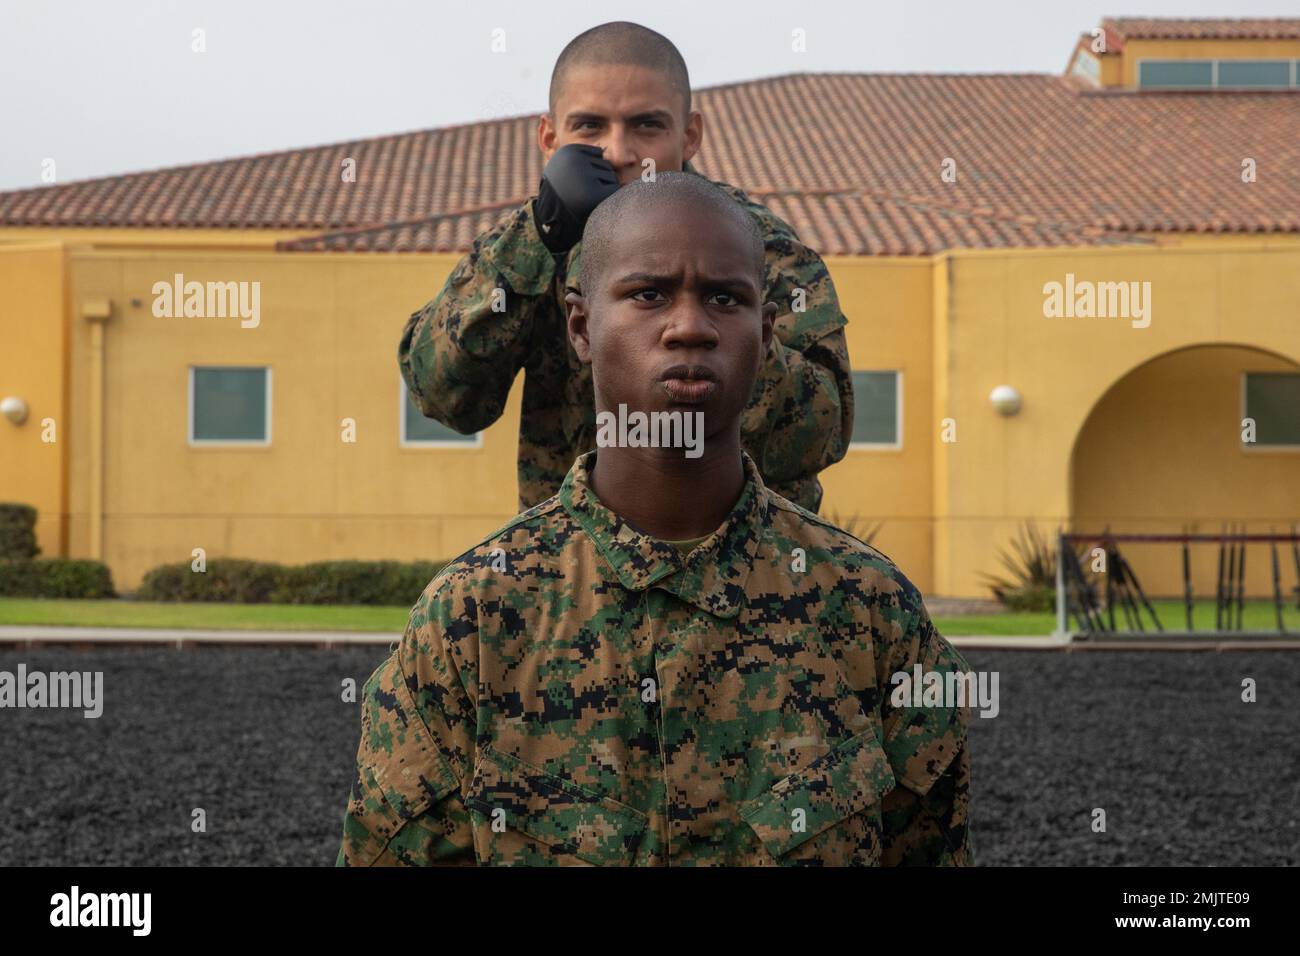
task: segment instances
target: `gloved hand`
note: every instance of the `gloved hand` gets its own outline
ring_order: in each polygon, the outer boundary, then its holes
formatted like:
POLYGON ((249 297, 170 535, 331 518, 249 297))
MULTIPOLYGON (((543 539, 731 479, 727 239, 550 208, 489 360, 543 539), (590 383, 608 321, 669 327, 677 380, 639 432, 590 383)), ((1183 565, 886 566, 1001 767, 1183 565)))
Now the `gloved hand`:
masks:
POLYGON ((585 223, 598 204, 619 189, 618 178, 612 166, 604 159, 600 148, 584 144, 569 144, 558 149, 545 166, 537 197, 532 206, 534 222, 542 241, 551 252, 558 254, 565 253, 580 241, 585 223))

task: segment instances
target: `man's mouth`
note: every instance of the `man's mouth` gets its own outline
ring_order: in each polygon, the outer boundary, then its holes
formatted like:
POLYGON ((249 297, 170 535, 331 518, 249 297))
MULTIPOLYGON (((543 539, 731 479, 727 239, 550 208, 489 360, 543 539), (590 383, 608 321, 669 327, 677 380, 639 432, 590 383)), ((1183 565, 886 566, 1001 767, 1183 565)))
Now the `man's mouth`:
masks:
POLYGON ((660 380, 665 392, 674 402, 686 404, 698 404, 712 396, 719 386, 718 376, 705 366, 694 366, 678 365, 667 369, 661 376, 660 380))

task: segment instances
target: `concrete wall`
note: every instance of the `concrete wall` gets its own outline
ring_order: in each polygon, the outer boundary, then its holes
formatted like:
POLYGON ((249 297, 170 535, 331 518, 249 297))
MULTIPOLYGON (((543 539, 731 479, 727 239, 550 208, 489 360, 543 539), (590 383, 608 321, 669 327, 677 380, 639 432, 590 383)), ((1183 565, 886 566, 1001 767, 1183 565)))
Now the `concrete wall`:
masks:
MULTIPOLYGON (((1077 439, 1072 470, 1073 523, 1076 530, 1178 534, 1192 524, 1199 533, 1218 533, 1225 523, 1243 525, 1252 533, 1288 531, 1290 521, 1300 521, 1300 448, 1268 448, 1242 443, 1242 376, 1247 372, 1298 371, 1295 365, 1267 352, 1228 346, 1202 346, 1175 351, 1136 368, 1114 384, 1092 410, 1077 439)), ((1182 553, 1179 545, 1133 543, 1120 546, 1147 594, 1183 595, 1182 553)), ((1247 595, 1271 596, 1273 585, 1269 545, 1248 544, 1245 581, 1247 595)), ((1205 597, 1215 592, 1218 545, 1196 543, 1189 552, 1194 592, 1205 597)), ((1294 585, 1296 572, 1289 545, 1279 550, 1283 591, 1294 585)))
MULTIPOLYGON (((210 556, 239 556, 293 562, 340 558, 446 558, 467 548, 514 515, 519 381, 503 419, 486 432, 480 448, 424 449, 400 447, 396 347, 404 318, 436 293, 456 257, 323 255, 82 249, 72 255, 72 429, 70 554, 93 556, 92 488, 103 480, 103 553, 122 588, 133 588, 147 569, 165 561, 185 560, 199 546, 210 556), (273 369, 272 444, 264 448, 191 447, 186 440, 188 367, 193 364, 268 365, 273 369), (246 330, 236 318, 154 318, 152 285, 179 272, 189 281, 261 281, 261 323, 246 330), (80 303, 108 299, 114 306, 105 330, 103 402, 97 407, 91 392, 91 324, 80 318, 80 303), (95 475, 91 422, 102 415, 105 433, 102 479, 95 475), (341 442, 341 420, 356 419, 358 442, 341 442)), ((929 581, 930 533, 926 423, 930 417, 930 264, 923 260, 842 260, 831 267, 850 319, 849 344, 856 368, 901 370, 904 375, 905 446, 899 451, 856 450, 826 474, 827 507, 864 528, 885 519, 876 541, 924 587, 929 581)))
MULTIPOLYGON (((936 414, 956 420, 957 442, 934 441, 936 535, 934 593, 964 595, 981 593, 980 573, 999 571, 995 555, 1027 518, 1048 531, 1071 522, 1072 453, 1083 424, 1113 385, 1150 360, 1192 345, 1229 344, 1262 350, 1291 363, 1300 363, 1300 248, 1233 245, 1217 249, 1207 244, 1183 249, 1108 248, 954 253, 948 256, 947 311, 936 307, 936 414), (1150 281, 1153 317, 1148 328, 1134 328, 1128 318, 1044 318, 1044 283, 1064 280, 1069 272, 1079 281, 1150 281), (993 387, 1004 384, 1018 388, 1024 399, 1022 412, 1010 418, 999 415, 987 400, 993 387)), ((1273 490, 1252 516, 1262 522, 1300 518, 1300 455, 1281 453, 1265 475, 1254 458, 1235 455, 1216 459, 1216 477, 1211 482, 1204 467, 1161 476, 1166 492, 1191 519, 1213 499, 1213 515, 1236 509, 1222 497, 1266 479, 1273 490)), ((1240 421, 1239 405, 1225 393, 1170 407, 1160 391, 1168 385, 1157 375, 1143 375, 1127 400, 1146 410, 1159 408, 1175 433, 1218 443, 1218 430, 1240 421), (1205 420, 1211 402, 1224 425, 1205 420)), ((1138 514, 1145 506, 1132 475, 1167 442, 1118 462, 1122 478, 1106 486, 1103 498, 1083 496, 1092 521, 1102 508, 1116 514, 1138 514)), ((1084 437, 1082 460, 1086 482, 1116 456, 1098 442, 1113 414, 1103 408, 1101 422, 1084 437)), ((1234 375, 1233 361, 1223 357, 1216 376, 1234 375)))
POLYGON ((8 226, 0 225, 0 245, 26 245, 45 242, 60 242, 66 245, 91 245, 102 248, 177 249, 272 249, 278 241, 320 234, 320 229, 227 229, 114 227, 8 226))
POLYGON ((831 258, 827 263, 848 321, 846 333, 852 367, 857 370, 898 370, 902 376, 903 431, 901 449, 851 448, 844 459, 821 475, 825 493, 821 513, 847 523, 855 518, 860 535, 881 524, 872 543, 892 558, 919 587, 927 590, 932 583, 933 521, 931 488, 933 399, 932 261, 927 258, 893 259, 831 258))
POLYGON ((192 549, 203 547, 209 556, 239 556, 296 563, 339 558, 439 559, 457 555, 514 514, 518 396, 478 448, 402 448, 399 437, 399 380, 395 351, 403 320, 438 290, 450 259, 213 253, 140 253, 85 251, 73 255, 73 303, 107 297, 115 306, 106 328, 104 400, 98 412, 87 384, 91 373, 90 323, 75 320, 72 329, 72 386, 71 553, 91 552, 91 421, 102 414, 105 431, 103 552, 121 588, 133 588, 147 569, 165 561, 188 560, 192 549), (268 447, 200 447, 187 444, 188 368, 193 364, 266 365, 272 368, 272 441, 268 447), (261 324, 244 329, 237 318, 154 318, 151 309, 153 284, 178 272, 196 281, 260 281, 261 324), (357 442, 342 441, 343 418, 356 420, 357 442))
MULTIPOLYGON (((125 590, 155 564, 189 559, 191 551, 293 562, 338 558, 440 559, 456 555, 507 520, 515 512, 519 382, 503 419, 484 433, 481 447, 438 449, 401 447, 396 346, 404 318, 437 293, 456 256, 279 255, 268 251, 72 249, 53 246, 0 248, 0 326, 7 347, 0 356, 0 393, 23 393, 37 422, 48 408, 60 425, 59 443, 45 447, 31 423, 19 430, 0 421, 0 500, 25 500, 40 507, 45 552, 104 558, 125 590), (272 444, 255 448, 191 447, 186 436, 188 367, 195 364, 269 365, 273 375, 272 444), (241 328, 238 318, 155 318, 152 287, 180 272, 190 281, 260 281, 262 317, 258 328, 241 328), (112 303, 103 331, 102 396, 94 391, 96 360, 87 308, 112 303), (357 421, 357 443, 341 441, 342 419, 357 421), (103 426, 103 461, 95 459, 95 422, 103 426)), ((825 512, 864 529, 884 521, 875 541, 927 594, 984 596, 982 574, 998 572, 996 555, 1027 518, 1047 530, 1125 515, 1210 521, 1234 511, 1241 489, 1268 486, 1243 515, 1262 524, 1300 518, 1300 455, 1214 454, 1217 478, 1196 467, 1195 443, 1230 441, 1206 416, 1217 410, 1230 424, 1238 406, 1221 407, 1244 356, 1220 351, 1203 353, 1205 387, 1185 402, 1168 397, 1182 365, 1146 364, 1190 346, 1229 345, 1258 350, 1268 368, 1300 357, 1300 245, 1236 240, 1179 247, 972 251, 925 259, 833 259, 828 262, 847 316, 850 357, 857 370, 901 370, 904 384, 902 449, 854 451, 824 474, 825 512), (1044 318, 1044 286, 1071 273, 1079 280, 1151 282, 1151 327, 1134 329, 1128 319, 1044 318), (989 406, 988 393, 998 384, 1013 385, 1025 396, 1021 413, 1005 419, 989 406), (1142 484, 1155 459, 1166 462, 1158 482, 1142 484), (951 419, 957 441, 944 441, 944 419, 951 419), (1152 494, 1169 510, 1153 513, 1152 494)))
POLYGON ((59 556, 66 550, 66 465, 69 445, 67 439, 66 368, 65 250, 58 242, 0 249, 0 398, 11 396, 23 399, 29 408, 28 420, 20 426, 0 417, 0 501, 29 504, 38 508, 37 539, 43 556, 59 556))

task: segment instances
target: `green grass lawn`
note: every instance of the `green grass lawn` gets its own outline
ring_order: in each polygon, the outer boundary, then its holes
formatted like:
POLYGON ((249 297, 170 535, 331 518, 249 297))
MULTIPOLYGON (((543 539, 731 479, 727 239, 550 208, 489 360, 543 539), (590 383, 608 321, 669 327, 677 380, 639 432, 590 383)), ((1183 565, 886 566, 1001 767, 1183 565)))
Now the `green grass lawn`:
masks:
POLYGON ((1055 628, 1055 614, 1027 612, 1006 612, 994 614, 939 616, 933 617, 933 623, 944 637, 970 636, 1041 636, 1051 634, 1055 628))
POLYGON ((145 602, 121 600, 87 600, 0 598, 0 625, 46 625, 111 627, 315 631, 404 631, 410 607, 145 602))
MULTIPOLYGON (((0 625, 38 625, 255 630, 357 631, 401 632, 405 627, 410 607, 338 606, 143 602, 123 600, 83 600, 0 598, 0 625)), ((934 622, 944 636, 1029 636, 1050 634, 1056 626, 1053 613, 1009 612, 996 614, 935 617, 934 622)), ((1273 631, 1276 627, 1273 605, 1268 601, 1248 601, 1245 608, 1243 624, 1245 630, 1273 631)), ((1153 601, 1165 630, 1184 630, 1186 621, 1181 601, 1153 601)), ((1193 621, 1198 631, 1214 624, 1214 602, 1196 602, 1193 621)), ((1289 632, 1300 633, 1300 613, 1293 605, 1285 610, 1284 621, 1289 632)), ((1117 612, 1117 623, 1123 628, 1123 616, 1117 612)), ((1150 630, 1149 617, 1143 620, 1150 630)))
MULTIPOLYGON (((1056 623, 1055 613, 1009 612, 1000 614, 938 617, 933 620, 944 636, 997 635, 1045 635, 1054 631, 1056 623)), ((1247 600, 1243 609, 1242 631, 1277 631, 1276 615, 1273 603, 1267 600, 1247 600)), ((1187 631, 1186 614, 1182 600, 1152 600, 1161 624, 1166 631, 1187 631)), ((1193 601, 1193 631, 1213 630, 1215 622, 1215 606, 1213 601, 1193 601)), ((1289 607, 1284 604, 1283 622, 1289 633, 1300 633, 1300 613, 1293 600, 1289 607)), ((1121 609, 1116 607, 1116 627, 1123 631, 1128 626, 1121 609)), ((1148 613, 1143 607, 1141 618, 1146 631, 1155 631, 1148 613)))

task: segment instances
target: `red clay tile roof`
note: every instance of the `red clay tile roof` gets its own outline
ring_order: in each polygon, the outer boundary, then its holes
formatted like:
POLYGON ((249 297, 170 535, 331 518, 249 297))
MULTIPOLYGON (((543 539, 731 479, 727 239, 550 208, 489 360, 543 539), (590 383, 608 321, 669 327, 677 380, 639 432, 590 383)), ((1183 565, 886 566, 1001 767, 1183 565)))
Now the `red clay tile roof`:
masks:
MULTIPOLYGON (((993 228, 986 215, 977 229, 968 211, 986 208, 994 218, 1032 217, 1042 229, 1171 232, 1300 232, 1300 94, 1292 92, 1186 93, 1087 91, 1070 78, 1044 75, 795 74, 705 89, 697 97, 706 120, 704 148, 692 162, 702 173, 759 195, 777 192, 860 194, 894 201, 809 198, 803 205, 787 200, 788 220, 814 248, 915 248, 901 225, 888 232, 903 203, 925 201, 936 211, 910 214, 927 250, 946 248, 945 232, 993 228), (1248 157, 1258 162, 1258 182, 1241 182, 1241 162, 1248 157), (949 156, 957 162, 957 183, 941 181, 941 163, 949 156), (955 214, 969 225, 938 222, 955 214)), ((504 207, 534 192, 541 168, 532 115, 0 194, 0 225, 57 225, 315 229, 329 233, 410 223, 431 231, 429 237, 381 240, 460 249, 504 207), (341 182, 342 162, 357 160, 357 182, 341 182)))
POLYGON ((1189 19, 1169 18, 1105 18, 1102 25, 1113 30, 1121 39, 1300 39, 1300 18, 1247 18, 1243 19, 1221 18, 1189 19))
POLYGON ((293 251, 416 252, 425 253, 465 251, 469 249, 475 237, 488 229, 529 197, 522 193, 505 201, 466 210, 360 229, 334 231, 301 239, 281 241, 275 246, 279 249, 293 251))
POLYGON ((817 237, 811 245, 824 255, 924 255, 952 248, 1034 247, 1126 243, 1138 240, 1094 227, 1044 220, 1033 216, 1004 214, 989 208, 968 208, 924 197, 899 197, 855 191, 793 192, 761 193, 754 197, 795 228, 800 237, 817 237))
MULTIPOLYGON (((896 197, 851 190, 748 192, 751 198, 763 203, 824 255, 922 255, 949 248, 1036 247, 1128 243, 1142 240, 1097 228, 998 214, 990 209, 969 209, 940 203, 921 197, 896 197)), ((365 229, 340 231, 276 244, 281 251, 312 252, 331 251, 409 253, 447 253, 465 251, 475 238, 527 198, 521 195, 500 206, 365 229)))

